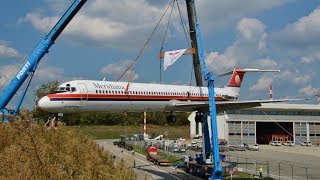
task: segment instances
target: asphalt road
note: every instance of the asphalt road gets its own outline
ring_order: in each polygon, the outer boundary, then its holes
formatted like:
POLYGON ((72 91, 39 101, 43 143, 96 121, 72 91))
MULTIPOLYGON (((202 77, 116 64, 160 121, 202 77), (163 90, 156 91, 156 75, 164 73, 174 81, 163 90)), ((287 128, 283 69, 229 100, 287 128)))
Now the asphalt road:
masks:
POLYGON ((128 167, 132 167, 132 168, 137 175, 137 180, 143 180, 147 179, 149 180, 158 179, 179 180, 198 179, 195 177, 190 175, 183 172, 184 171, 177 170, 173 167, 163 167, 155 165, 151 162, 147 161, 145 156, 135 152, 133 156, 131 152, 130 152, 124 149, 117 146, 113 145, 113 141, 116 141, 114 140, 97 140, 96 142, 106 150, 116 156, 116 163, 121 161, 122 158, 123 160, 128 167), (133 167, 134 165, 134 160, 135 162, 135 167, 133 167))
MULTIPOLYGON (((227 163, 223 163, 222 167, 232 168, 236 166, 241 171, 256 174, 258 174, 257 170, 262 164, 263 168, 263 176, 269 176, 277 179, 312 180, 316 180, 320 179, 320 156, 315 155, 320 151, 320 147, 314 147, 313 149, 306 147, 293 147, 289 150, 288 147, 272 147, 267 145, 265 146, 260 146, 260 151, 230 151, 225 153, 230 157, 227 163)), ((177 170, 173 167, 163 167, 157 166, 146 160, 145 156, 137 153, 133 156, 131 152, 127 151, 112 144, 114 140, 99 140, 96 142, 117 157, 118 162, 123 158, 124 162, 130 167, 132 167, 137 176, 137 180, 146 179, 196 179, 196 177, 186 174, 182 171, 177 170), (136 163, 136 167, 133 167, 134 160, 136 163)), ((196 152, 188 150, 186 153, 171 153, 171 155, 182 156, 186 154, 192 155, 196 152)))
MULTIPOLYGON (((281 152, 281 148, 283 149, 287 147, 272 147, 268 146, 260 147, 260 151, 230 151, 225 154, 230 155, 230 161, 231 166, 235 166, 239 167, 241 171, 257 174, 257 170, 262 164, 263 168, 263 175, 267 177, 268 171, 268 165, 269 167, 269 176, 278 179, 288 179, 303 180, 307 179, 312 180, 316 180, 320 179, 320 157, 304 154, 298 154, 296 149, 304 148, 305 151, 311 151, 306 147, 292 147, 291 151, 281 152)), ((319 152, 320 148, 315 150, 319 152)), ((309 153, 312 154, 312 152, 309 153)))

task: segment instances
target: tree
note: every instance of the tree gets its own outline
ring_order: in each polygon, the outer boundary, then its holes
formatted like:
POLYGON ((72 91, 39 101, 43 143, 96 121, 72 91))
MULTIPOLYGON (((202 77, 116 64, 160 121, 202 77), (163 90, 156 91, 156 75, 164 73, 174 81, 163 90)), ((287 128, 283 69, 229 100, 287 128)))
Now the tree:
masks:
POLYGON ((59 81, 54 81, 52 82, 48 82, 44 84, 42 84, 39 88, 35 90, 35 108, 33 112, 33 117, 35 118, 42 119, 46 119, 51 116, 52 116, 52 113, 49 113, 44 111, 40 109, 38 105, 38 101, 43 97, 54 92, 56 90, 60 83, 59 81))

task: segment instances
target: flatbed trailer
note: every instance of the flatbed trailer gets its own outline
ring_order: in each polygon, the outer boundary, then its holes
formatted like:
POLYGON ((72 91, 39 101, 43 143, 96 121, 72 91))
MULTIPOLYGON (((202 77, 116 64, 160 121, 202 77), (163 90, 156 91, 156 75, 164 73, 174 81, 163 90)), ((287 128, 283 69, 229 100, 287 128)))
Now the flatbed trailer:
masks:
POLYGON ((207 178, 210 177, 213 169, 213 165, 211 164, 201 164, 195 161, 194 161, 186 163, 186 165, 185 172, 189 174, 193 175, 197 177, 203 178, 207 178))
POLYGON ((169 160, 162 158, 158 155, 158 148, 153 146, 150 146, 149 148, 148 146, 147 153, 146 157, 148 161, 152 162, 157 165, 162 166, 170 166, 171 164, 171 162, 169 160))
POLYGON ((157 155, 149 155, 148 157, 147 155, 147 160, 154 163, 155 164, 161 166, 170 166, 171 164, 171 162, 165 159, 163 159, 157 155))

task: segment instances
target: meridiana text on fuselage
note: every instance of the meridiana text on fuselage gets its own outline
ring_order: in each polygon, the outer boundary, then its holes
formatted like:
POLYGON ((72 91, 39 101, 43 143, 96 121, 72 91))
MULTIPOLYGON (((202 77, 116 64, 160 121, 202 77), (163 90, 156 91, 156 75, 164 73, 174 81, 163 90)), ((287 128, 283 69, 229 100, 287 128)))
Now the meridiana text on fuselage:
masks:
POLYGON ((126 88, 124 86, 111 84, 104 84, 94 83, 92 84, 96 87, 94 88, 103 89, 114 89, 123 90, 126 88))

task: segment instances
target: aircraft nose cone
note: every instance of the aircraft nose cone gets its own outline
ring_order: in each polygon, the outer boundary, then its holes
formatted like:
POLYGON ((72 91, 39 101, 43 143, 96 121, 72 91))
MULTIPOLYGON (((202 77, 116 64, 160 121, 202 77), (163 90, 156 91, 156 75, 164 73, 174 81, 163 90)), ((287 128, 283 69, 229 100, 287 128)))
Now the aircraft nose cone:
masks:
POLYGON ((50 107, 50 100, 48 96, 45 96, 43 97, 39 100, 38 105, 42 110, 48 110, 50 107))

